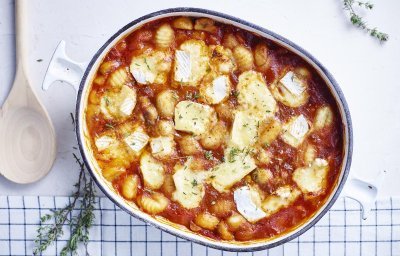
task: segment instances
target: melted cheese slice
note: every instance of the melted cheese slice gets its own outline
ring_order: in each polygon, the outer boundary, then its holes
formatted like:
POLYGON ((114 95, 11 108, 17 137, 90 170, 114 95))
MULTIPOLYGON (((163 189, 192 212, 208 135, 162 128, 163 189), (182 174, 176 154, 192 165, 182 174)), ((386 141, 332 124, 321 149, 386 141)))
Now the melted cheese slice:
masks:
POLYGON ((257 141, 258 137, 258 130, 260 121, 257 117, 251 116, 248 112, 240 111, 235 114, 235 116, 231 133, 231 142, 240 149, 253 145, 257 141))
POLYGON ((298 96, 302 94, 306 89, 306 87, 300 79, 298 79, 294 72, 290 71, 286 73, 284 77, 281 78, 280 82, 288 91, 294 95, 298 96))
MULTIPOLYGON (((115 160, 120 164, 119 169, 125 169, 131 160, 134 155, 129 153, 131 152, 127 148, 124 143, 117 139, 116 130, 109 130, 97 138, 94 138, 94 142, 97 148, 99 153, 96 157, 103 161, 108 161, 115 160)), ((111 168, 107 168, 103 170, 103 172, 107 169, 111 168)))
POLYGON ((151 156, 149 153, 146 152, 141 155, 140 162, 140 170, 142 174, 145 187, 152 189, 159 189, 162 185, 164 181, 164 168, 162 164, 151 156))
POLYGON ((118 143, 115 139, 109 136, 105 135, 100 137, 95 140, 95 144, 99 152, 103 151, 108 148, 112 145, 118 143))
POLYGON ((174 80, 184 85, 191 86, 197 86, 207 72, 207 68, 209 67, 209 63, 208 48, 204 42, 205 41, 192 39, 184 42, 180 45, 179 50, 176 51, 175 55, 174 80))
POLYGON ((261 219, 267 216, 265 212, 261 208, 261 199, 259 193, 255 190, 253 190, 247 186, 244 186, 234 191, 234 200, 236 204, 237 209, 242 216, 246 218, 250 222, 256 222, 261 219))
POLYGON ((146 146, 149 140, 149 137, 143 129, 143 128, 139 126, 130 134, 124 138, 125 143, 135 152, 138 153, 146 146))
POLYGON ((175 167, 175 174, 173 175, 173 179, 175 184, 176 190, 172 195, 172 199, 180 203, 184 208, 190 209, 195 208, 199 206, 205 194, 204 181, 207 177, 207 172, 203 171, 194 171, 189 168, 190 164, 188 160, 183 167, 179 165, 175 167))
POLYGON ((267 197, 262 203, 262 207, 266 214, 269 216, 275 213, 280 210, 280 209, 288 206, 292 203, 299 197, 301 193, 298 189, 290 187, 291 186, 287 185, 277 189, 274 194, 267 197))
POLYGON ((191 74, 191 62, 190 53, 188 52, 183 51, 179 50, 176 50, 175 55, 176 66, 175 67, 175 80, 184 83, 189 82, 189 81, 191 74))
POLYGON ((135 106, 136 102, 134 98, 132 97, 126 97, 122 102, 120 106, 120 110, 124 115, 129 116, 132 112, 135 106))
POLYGON ((284 132, 281 137, 288 144, 294 147, 298 147, 303 141, 309 130, 309 125, 307 120, 301 113, 301 115, 291 118, 288 123, 284 124, 283 127, 284 132))
POLYGON ((245 149, 241 150, 233 147, 234 148, 227 148, 225 152, 225 162, 220 164, 215 167, 210 171, 211 183, 214 188, 220 192, 225 192, 229 190, 234 184, 238 182, 257 167, 254 160, 250 155, 250 151, 245 149))
POLYGON ((189 132, 197 135, 201 135, 209 130, 213 120, 215 113, 213 109, 209 106, 190 101, 181 101, 176 105, 175 110, 175 129, 181 131, 189 132))
POLYGON ((150 146, 152 151, 153 156, 162 158, 173 155, 175 151, 175 142, 173 136, 162 136, 155 138, 151 138, 150 142, 150 146))
POLYGON ((307 91, 307 84, 304 80, 300 78, 293 72, 289 70, 278 82, 271 84, 271 90, 275 98, 282 103, 287 106, 292 107, 298 107, 304 104, 308 101, 309 95, 307 91))
POLYGON ((141 55, 133 57, 131 61, 130 67, 130 71, 137 82, 141 84, 158 84, 165 83, 167 79, 171 66, 171 56, 169 53, 161 51, 154 51, 150 53, 145 53, 141 55))
POLYGON ((261 73, 253 71, 247 71, 242 73, 239 77, 239 81, 237 87, 238 93, 239 91, 238 100, 240 106, 239 108, 244 111, 248 111, 250 115, 263 119, 273 115, 277 109, 276 102, 269 90, 264 79, 261 74, 261 73))
POLYGON ((230 85, 230 81, 228 76, 224 75, 223 76, 219 76, 213 80, 210 84, 199 90, 201 94, 209 104, 217 104, 221 102, 229 96, 230 85))
POLYGON ((108 119, 123 117, 123 118, 131 115, 136 105, 137 99, 137 95, 135 89, 125 85, 124 84, 119 92, 106 92, 101 99, 100 104, 100 110, 104 116, 108 119))
POLYGON ((320 158, 316 158, 312 164, 308 167, 297 168, 293 174, 293 179, 301 190, 305 193, 318 193, 322 191, 326 186, 326 179, 329 168, 328 162, 325 160, 320 158))

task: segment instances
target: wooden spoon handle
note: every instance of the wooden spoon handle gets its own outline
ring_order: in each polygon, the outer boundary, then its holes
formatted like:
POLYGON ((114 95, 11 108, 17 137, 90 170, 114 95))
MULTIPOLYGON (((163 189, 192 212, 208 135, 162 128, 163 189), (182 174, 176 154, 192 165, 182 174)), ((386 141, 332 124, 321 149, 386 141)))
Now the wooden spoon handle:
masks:
POLYGON ((16 43, 17 69, 26 62, 27 50, 28 48, 26 44, 27 40, 27 28, 26 30, 28 23, 26 22, 27 16, 26 5, 26 1, 24 0, 19 0, 15 1, 15 9, 16 37, 16 43))

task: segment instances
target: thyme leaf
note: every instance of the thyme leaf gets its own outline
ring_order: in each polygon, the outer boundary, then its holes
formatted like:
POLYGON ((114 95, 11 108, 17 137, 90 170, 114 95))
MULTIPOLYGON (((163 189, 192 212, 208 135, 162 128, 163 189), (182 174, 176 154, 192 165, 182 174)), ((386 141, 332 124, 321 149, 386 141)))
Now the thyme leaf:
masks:
POLYGON ((64 248, 61 251, 60 255, 65 256, 70 254, 75 254, 80 243, 84 243, 86 246, 89 239, 89 230, 94 223, 95 195, 95 190, 94 183, 88 175, 82 161, 73 152, 73 155, 80 169, 79 179, 75 185, 76 191, 71 195, 72 199, 64 208, 58 209, 52 209, 51 213, 43 215, 40 219, 40 225, 37 231, 37 236, 34 241, 35 245, 33 252, 34 255, 38 255, 42 253, 59 238, 64 234, 63 228, 68 225, 72 230, 68 241, 64 248), (80 210, 74 215, 75 210, 80 210))
POLYGON ((343 0, 343 7, 350 15, 350 20, 353 25, 365 31, 371 36, 377 39, 382 43, 388 40, 389 39, 389 35, 383 32, 379 31, 376 27, 372 28, 368 26, 361 16, 356 13, 354 9, 354 5, 364 8, 368 10, 372 10, 374 6, 372 3, 353 0, 343 0))

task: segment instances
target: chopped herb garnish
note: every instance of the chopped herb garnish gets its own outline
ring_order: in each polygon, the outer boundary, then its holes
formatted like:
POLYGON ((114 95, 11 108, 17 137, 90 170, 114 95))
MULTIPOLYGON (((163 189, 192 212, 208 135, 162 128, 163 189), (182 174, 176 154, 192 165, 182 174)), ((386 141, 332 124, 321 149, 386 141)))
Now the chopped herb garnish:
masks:
POLYGON ((103 97, 106 103, 106 106, 109 106, 110 105, 110 101, 107 96, 105 96, 103 97))
POLYGON ((212 160, 214 158, 213 155, 212 151, 205 151, 204 156, 207 160, 212 160))
POLYGON ((193 99, 193 94, 190 92, 186 92, 185 98, 190 100, 193 99))
POLYGON ((107 123, 106 122, 105 127, 112 129, 114 129, 115 128, 113 124, 107 123))
POLYGON ((201 95, 197 92, 186 92, 185 98, 189 100, 192 100, 201 98, 201 95))
POLYGON ((198 185, 198 183, 196 179, 193 179, 191 183, 192 185, 192 187, 194 187, 198 185))
POLYGON ((237 90, 233 90, 231 93, 232 96, 234 97, 238 97, 239 93, 237 90))
POLYGON ((229 157, 228 160, 231 164, 232 163, 235 161, 235 157, 237 156, 240 151, 238 148, 232 148, 229 153, 229 157))
POLYGON ((148 69, 151 71, 150 67, 147 62, 147 60, 148 59, 144 58, 144 61, 148 69))
POLYGON ((179 119, 182 119, 183 118, 181 114, 179 114, 179 119))

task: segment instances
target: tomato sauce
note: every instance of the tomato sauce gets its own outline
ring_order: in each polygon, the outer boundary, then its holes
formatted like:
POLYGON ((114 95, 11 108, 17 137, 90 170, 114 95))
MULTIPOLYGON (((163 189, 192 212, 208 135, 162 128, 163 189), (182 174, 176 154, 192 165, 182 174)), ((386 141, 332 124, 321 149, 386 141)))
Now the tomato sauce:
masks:
MULTIPOLYGON (((300 196, 294 203, 255 223, 247 223, 236 230, 231 230, 236 240, 241 241, 270 238, 289 231, 308 220, 324 203, 331 193, 337 182, 343 159, 343 129, 340 114, 335 100, 324 81, 314 69, 299 56, 269 40, 230 25, 216 22, 217 30, 213 34, 205 31, 175 29, 175 38, 170 50, 174 50, 183 42, 189 39, 201 39, 208 45, 221 45, 225 34, 231 34, 235 35, 239 43, 252 49, 261 41, 268 46, 268 57, 271 63, 267 70, 256 70, 262 73, 269 88, 281 75, 283 70, 293 69, 299 67, 307 69, 310 73, 311 78, 308 83, 309 100, 303 106, 292 108, 278 102, 278 110, 275 116, 283 123, 288 121, 291 117, 302 114, 309 120, 313 120, 316 114, 317 109, 323 106, 329 106, 333 113, 333 120, 332 125, 309 135, 306 142, 316 148, 318 157, 326 159, 329 164, 329 171, 324 192, 313 197, 300 196)), ((171 22, 176 17, 172 17, 149 22, 121 40, 107 54, 102 62, 113 61, 118 64, 106 73, 98 71, 97 76, 106 81, 98 84, 95 79, 91 88, 94 98, 89 100, 87 115, 87 120, 92 146, 101 167, 106 167, 109 162, 98 157, 94 140, 99 135, 122 124, 117 120, 108 120, 100 113, 98 103, 104 92, 112 89, 107 82, 108 75, 118 67, 129 67, 132 57, 142 54, 146 48, 155 48, 154 39, 156 29, 162 24, 171 22)), ((297 167, 305 164, 299 152, 299 148, 291 147, 279 137, 265 148, 272 155, 270 163, 259 166, 271 170, 273 177, 272 181, 259 186, 266 194, 271 194, 282 185, 297 186, 292 179, 292 174, 297 167)), ((205 195, 199 207, 192 209, 186 209, 169 198, 170 202, 167 208, 158 214, 173 222, 183 225, 190 229, 196 217, 200 212, 208 211, 215 202, 222 199, 233 201, 233 190, 245 184, 246 180, 239 181, 228 193, 220 193, 209 184, 205 184, 205 195)), ((183 86, 173 87, 171 80, 173 76, 169 75, 166 83, 154 86, 131 84, 137 91, 138 97, 146 95, 155 106, 155 95, 166 89, 173 89, 177 91, 179 100, 189 99, 201 103, 202 99, 198 97, 199 93, 198 87, 183 86)), ((138 192, 138 196, 145 192, 138 160, 134 156, 125 172, 111 181, 115 189, 120 194, 122 184, 127 175, 135 174, 141 177, 138 192)), ((209 159, 203 154, 199 154, 194 157, 202 159, 206 168, 211 168, 224 161, 224 146, 211 151, 213 159, 209 159)), ((177 146, 177 156, 163 162, 167 175, 173 175, 175 164, 185 164, 186 158, 177 146)), ((144 122, 141 118, 142 108, 138 103, 132 115, 125 122, 144 122)), ((222 239, 217 230, 209 230, 200 228, 197 232, 205 236, 218 240, 222 239)), ((241 72, 237 70, 229 74, 234 93, 241 72)), ((159 136, 155 126, 143 123, 147 133, 151 137, 159 136)), ((232 92, 227 102, 235 108, 238 104, 236 96, 232 92)), ((229 132, 232 126, 232 121, 219 117, 226 123, 229 132)), ((175 131, 175 138, 178 139, 186 133, 175 131)))

